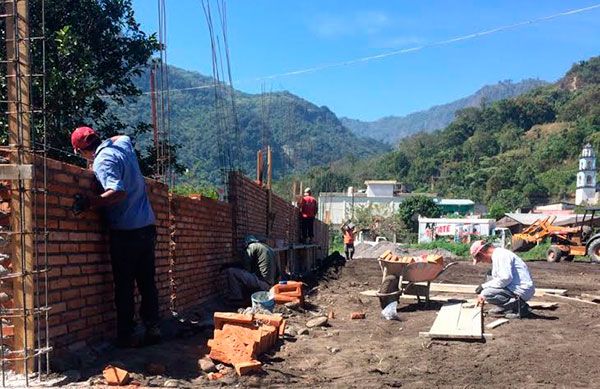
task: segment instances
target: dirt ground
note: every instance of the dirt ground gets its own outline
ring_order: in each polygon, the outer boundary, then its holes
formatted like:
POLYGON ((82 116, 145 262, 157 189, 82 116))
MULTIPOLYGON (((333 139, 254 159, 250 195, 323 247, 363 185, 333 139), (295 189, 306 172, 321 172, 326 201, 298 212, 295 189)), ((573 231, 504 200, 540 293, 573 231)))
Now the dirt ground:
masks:
MULTIPOLYGON (((275 351, 260 358, 264 365, 264 375, 237 378, 233 372, 216 381, 209 381, 197 370, 196 361, 206 350, 204 346, 208 332, 174 336, 163 344, 138 350, 111 350, 96 361, 82 375, 79 385, 99 384, 103 381, 95 375, 100 365, 110 361, 128 368, 142 385, 189 387, 194 386, 366 388, 377 387, 600 387, 600 306, 545 297, 535 300, 559 302, 557 310, 535 310, 535 316, 529 319, 515 320, 489 331, 494 335, 493 340, 485 342, 444 341, 421 338, 417 334, 430 328, 440 307, 440 303, 432 303, 429 307, 401 299, 399 313, 402 321, 387 321, 381 318, 377 299, 359 295, 360 291, 379 288, 381 273, 376 259, 360 259, 328 272, 308 297, 307 311, 297 312, 284 309, 289 325, 288 334, 275 351), (330 308, 336 314, 326 327, 309 329, 307 334, 298 335, 298 331, 304 328, 306 321, 319 314, 327 314, 330 308), (166 366, 166 373, 160 376, 150 376, 145 368, 150 361, 166 366), (353 310, 367 313, 365 320, 349 320, 353 310)), ((528 262, 537 287, 568 289, 568 295, 575 296, 585 293, 600 294, 600 266, 586 263, 550 263, 528 262)), ((467 262, 461 262, 439 278, 441 282, 478 284, 487 269, 483 266, 474 266, 467 262)), ((485 318, 486 323, 495 319, 485 318)))

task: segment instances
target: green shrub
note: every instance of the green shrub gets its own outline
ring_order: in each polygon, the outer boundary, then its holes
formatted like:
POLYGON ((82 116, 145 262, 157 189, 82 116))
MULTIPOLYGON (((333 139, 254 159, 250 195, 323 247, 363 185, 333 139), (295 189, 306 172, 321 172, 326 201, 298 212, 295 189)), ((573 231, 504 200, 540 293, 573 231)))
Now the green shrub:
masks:
POLYGON ((536 260, 545 259, 547 251, 551 244, 548 242, 543 242, 534 247, 528 251, 516 254, 524 260, 536 260))

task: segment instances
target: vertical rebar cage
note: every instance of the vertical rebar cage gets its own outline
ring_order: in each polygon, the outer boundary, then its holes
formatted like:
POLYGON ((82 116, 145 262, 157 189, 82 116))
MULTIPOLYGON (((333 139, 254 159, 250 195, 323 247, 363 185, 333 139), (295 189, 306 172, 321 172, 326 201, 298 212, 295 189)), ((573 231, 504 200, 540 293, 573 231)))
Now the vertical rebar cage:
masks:
POLYGON ((0 105, 2 113, 0 120, 0 319, 0 364, 3 386, 29 386, 31 381, 41 381, 49 373, 50 363, 49 359, 50 345, 48 322, 49 309, 48 298, 47 217, 46 125, 45 110, 46 93, 45 66, 45 0, 0 0, 0 34, 5 45, 0 51, 0 105))

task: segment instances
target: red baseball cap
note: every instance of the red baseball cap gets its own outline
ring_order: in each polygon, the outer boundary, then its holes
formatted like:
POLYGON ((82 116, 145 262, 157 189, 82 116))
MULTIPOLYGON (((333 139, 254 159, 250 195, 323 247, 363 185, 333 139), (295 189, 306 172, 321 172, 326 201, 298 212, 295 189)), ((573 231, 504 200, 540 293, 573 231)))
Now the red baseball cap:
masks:
POLYGON ((81 150, 87 148, 92 142, 94 138, 98 136, 96 132, 92 128, 83 126, 85 127, 79 127, 74 130, 71 135, 71 141, 73 148, 77 150, 81 150))

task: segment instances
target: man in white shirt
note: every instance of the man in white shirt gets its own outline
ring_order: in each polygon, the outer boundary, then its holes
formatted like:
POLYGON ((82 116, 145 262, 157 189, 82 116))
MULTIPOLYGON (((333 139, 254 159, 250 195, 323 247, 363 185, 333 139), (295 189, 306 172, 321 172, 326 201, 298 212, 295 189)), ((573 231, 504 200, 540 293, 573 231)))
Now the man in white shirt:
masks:
POLYGON ((527 266, 523 260, 511 251, 501 248, 497 248, 492 245, 481 240, 473 242, 470 250, 474 264, 481 263, 492 263, 491 275, 486 277, 486 282, 478 286, 475 292, 478 294, 478 305, 485 301, 498 307, 490 310, 490 314, 497 316, 503 316, 507 318, 521 318, 527 316, 531 313, 531 309, 526 302, 534 296, 535 288, 527 266))

